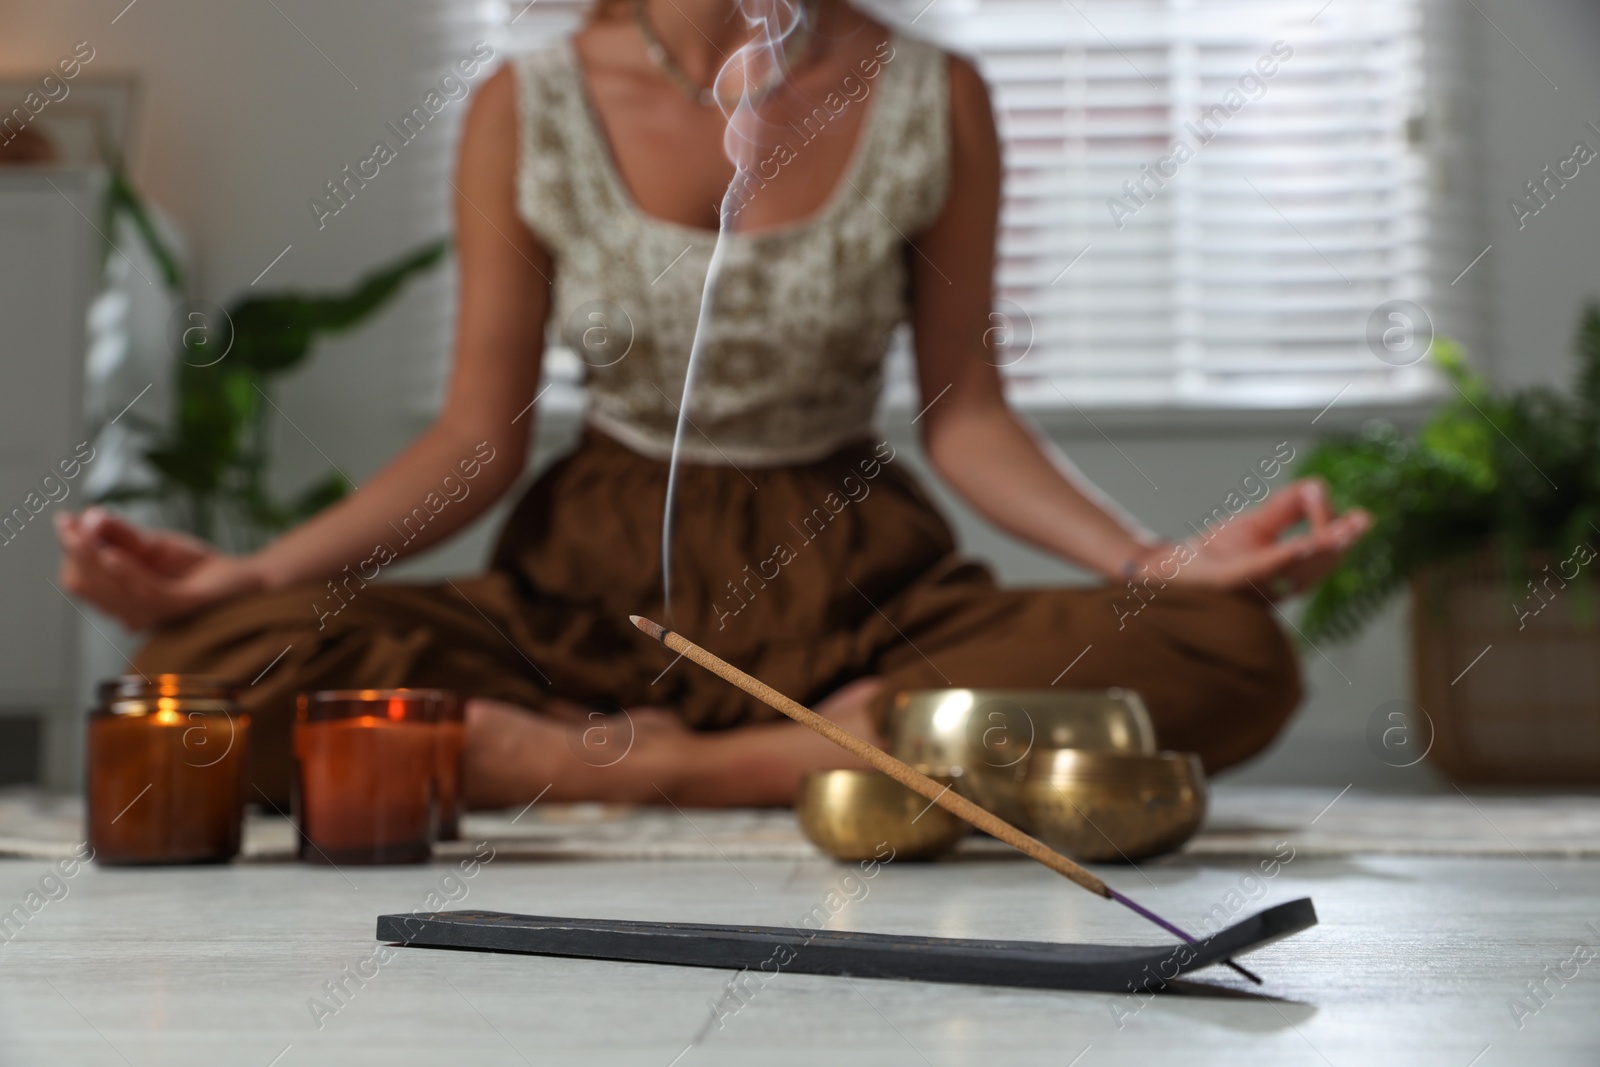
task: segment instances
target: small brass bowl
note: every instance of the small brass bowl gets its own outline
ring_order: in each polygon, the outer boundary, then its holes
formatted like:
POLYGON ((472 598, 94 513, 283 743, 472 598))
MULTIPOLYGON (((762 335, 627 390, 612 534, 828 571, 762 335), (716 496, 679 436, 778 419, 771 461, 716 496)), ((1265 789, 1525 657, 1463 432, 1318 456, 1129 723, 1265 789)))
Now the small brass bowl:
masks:
MULTIPOLYGON (((884 774, 874 770, 837 770, 807 774, 801 782, 793 804, 802 830, 813 843, 839 861, 930 859, 952 848, 970 830, 968 824, 884 774)), ((942 768, 919 768, 944 785, 952 785, 955 777, 942 768)))
POLYGON ((1153 725, 1138 693, 1124 689, 1069 690, 979 689, 910 690, 897 694, 891 712, 893 754, 907 762, 960 768, 959 791, 968 799, 1025 830, 1029 825, 1018 793, 1029 754, 1037 748, 1069 748, 1150 753, 1156 751, 1153 725))
POLYGON ((1204 773, 1198 758, 1193 753, 1165 752, 1150 754, 1099 752, 1071 749, 1034 750, 1021 785, 1020 798, 1034 835, 1070 857, 1083 862, 1134 861, 1172 851, 1182 846, 1198 830, 1208 805, 1204 773))

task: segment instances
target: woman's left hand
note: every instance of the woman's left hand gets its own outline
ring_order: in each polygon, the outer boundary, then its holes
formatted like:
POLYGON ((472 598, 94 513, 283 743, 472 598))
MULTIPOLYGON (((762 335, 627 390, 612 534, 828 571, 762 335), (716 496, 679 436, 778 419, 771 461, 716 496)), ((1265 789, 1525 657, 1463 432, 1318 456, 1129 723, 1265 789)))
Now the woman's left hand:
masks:
POLYGON ((1266 501, 1235 516, 1222 525, 1182 543, 1153 549, 1143 560, 1133 579, 1137 582, 1149 577, 1163 581, 1225 589, 1252 589, 1271 601, 1298 594, 1315 585, 1336 566, 1349 547, 1372 526, 1371 514, 1358 509, 1334 516, 1326 487, 1320 479, 1306 479, 1291 484, 1266 501), (1285 538, 1285 532, 1303 521, 1310 527, 1305 533, 1285 538))

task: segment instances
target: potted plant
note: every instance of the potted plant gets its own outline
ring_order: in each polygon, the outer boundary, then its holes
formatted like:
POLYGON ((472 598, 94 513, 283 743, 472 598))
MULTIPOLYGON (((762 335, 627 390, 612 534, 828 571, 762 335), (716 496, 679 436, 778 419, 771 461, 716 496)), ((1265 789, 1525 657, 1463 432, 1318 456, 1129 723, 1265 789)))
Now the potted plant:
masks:
MULTIPOLYGON (((448 251, 448 240, 440 238, 376 268, 343 291, 323 295, 293 291, 241 294, 222 309, 193 300, 178 306, 174 331, 175 380, 170 418, 162 425, 129 412, 126 419, 144 439, 145 472, 99 496, 101 502, 157 501, 170 508, 176 521, 194 535, 216 543, 225 528, 231 548, 248 549, 339 499, 350 487, 340 473, 332 470, 287 500, 276 499, 269 488, 272 459, 270 421, 277 408, 271 398, 276 379, 306 362, 320 337, 357 328, 384 307, 411 277, 434 267, 448 251)), ((155 258, 168 288, 176 295, 184 289, 184 273, 177 257, 166 247, 119 164, 110 167, 102 232, 113 232, 117 215, 125 214, 155 258)))
POLYGON ((1467 367, 1457 346, 1440 340, 1432 353, 1453 393, 1414 435, 1382 423, 1321 443, 1307 456, 1300 473, 1324 477, 1339 507, 1363 507, 1374 515, 1373 529, 1312 593, 1300 626, 1309 642, 1352 637, 1398 592, 1410 585, 1415 700, 1432 729, 1430 759, 1455 780, 1512 783, 1600 782, 1600 627, 1596 626, 1594 593, 1600 548, 1600 304, 1588 305, 1577 332, 1577 379, 1568 393, 1541 387, 1498 393, 1467 367))

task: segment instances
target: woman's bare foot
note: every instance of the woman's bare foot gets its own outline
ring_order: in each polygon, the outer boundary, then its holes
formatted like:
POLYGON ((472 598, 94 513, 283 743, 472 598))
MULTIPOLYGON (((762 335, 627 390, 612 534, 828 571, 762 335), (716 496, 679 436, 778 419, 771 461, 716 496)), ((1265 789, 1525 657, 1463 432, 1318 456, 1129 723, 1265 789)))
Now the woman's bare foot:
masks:
POLYGON ((556 747, 564 744, 566 730, 552 720, 535 716, 516 706, 496 700, 477 698, 468 700, 465 711, 466 726, 463 765, 464 792, 470 808, 506 807, 518 802, 526 792, 530 797, 560 772, 559 762, 555 757, 556 747))
POLYGON ((851 733, 880 747, 885 743, 871 714, 871 703, 884 686, 882 680, 874 676, 852 681, 822 700, 813 710, 851 733))
POLYGON ((671 734, 684 735, 692 732, 679 715, 666 708, 650 706, 641 706, 625 709, 621 714, 631 725, 636 735, 658 736, 671 734))
MULTIPOLYGON (((553 802, 588 800, 627 803, 661 803, 663 799, 686 806, 767 806, 789 804, 802 776, 813 771, 865 767, 862 761, 805 727, 787 720, 714 732, 691 731, 674 712, 654 707, 635 707, 619 714, 605 714, 563 702, 552 715, 540 715, 501 701, 476 699, 468 701, 465 764, 466 797, 472 807, 509 807, 542 796, 553 802)), ((881 746, 869 705, 883 683, 870 677, 851 682, 820 702, 814 710, 855 735, 881 746)))
MULTIPOLYGON (((865 769, 868 764, 805 726, 786 720, 708 734, 696 734, 699 772, 677 775, 661 786, 672 801, 687 806, 781 806, 790 804, 802 778, 808 773, 836 769, 865 769)), ((884 742, 870 713, 871 702, 883 686, 879 678, 865 678, 851 682, 819 702, 813 710, 855 735, 881 748, 884 742)))
POLYGON ((508 807, 542 795, 552 801, 594 800, 633 803, 659 803, 660 799, 648 780, 680 758, 680 748, 691 732, 675 714, 660 708, 642 707, 615 714, 592 712, 577 705, 562 705, 560 717, 538 714, 502 701, 480 698, 467 701, 464 780, 468 802, 474 808, 508 807))

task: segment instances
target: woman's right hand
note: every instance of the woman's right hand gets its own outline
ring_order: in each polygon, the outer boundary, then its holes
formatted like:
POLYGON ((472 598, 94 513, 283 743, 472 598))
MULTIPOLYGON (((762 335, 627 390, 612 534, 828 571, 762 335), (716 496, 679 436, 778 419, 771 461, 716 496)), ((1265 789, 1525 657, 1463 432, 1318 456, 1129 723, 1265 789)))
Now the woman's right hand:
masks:
POLYGON ((54 525, 64 552, 59 574, 64 589, 87 600, 134 632, 184 616, 232 597, 264 588, 266 583, 248 559, 224 554, 198 539, 177 532, 142 529, 96 506, 79 515, 57 511, 54 525))

